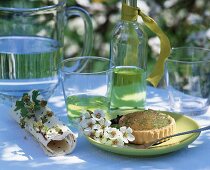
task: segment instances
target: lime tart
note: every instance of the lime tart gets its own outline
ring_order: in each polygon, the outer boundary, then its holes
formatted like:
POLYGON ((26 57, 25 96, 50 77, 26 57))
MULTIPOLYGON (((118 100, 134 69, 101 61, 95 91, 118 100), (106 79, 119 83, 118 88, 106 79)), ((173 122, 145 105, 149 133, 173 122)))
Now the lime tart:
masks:
POLYGON ((135 140, 131 143, 138 144, 144 144, 149 143, 157 139, 168 136, 174 134, 176 128, 176 124, 174 119, 170 116, 160 112, 162 111, 147 110, 143 110, 145 111, 138 111, 125 115, 120 118, 119 123, 120 126, 124 126, 131 127, 133 131, 133 133, 131 133, 135 136, 135 140))

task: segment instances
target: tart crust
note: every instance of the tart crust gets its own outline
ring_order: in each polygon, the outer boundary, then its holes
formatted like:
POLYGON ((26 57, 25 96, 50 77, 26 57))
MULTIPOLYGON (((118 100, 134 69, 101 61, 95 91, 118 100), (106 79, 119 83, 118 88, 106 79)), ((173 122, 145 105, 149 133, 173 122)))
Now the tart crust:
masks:
POLYGON ((170 116, 159 111, 149 110, 143 110, 145 111, 140 111, 127 114, 120 118, 119 123, 120 126, 125 126, 130 127, 133 129, 133 133, 131 133, 135 136, 135 140, 131 143, 138 144, 144 144, 152 142, 155 140, 174 134, 176 128, 176 124, 174 119, 170 116))

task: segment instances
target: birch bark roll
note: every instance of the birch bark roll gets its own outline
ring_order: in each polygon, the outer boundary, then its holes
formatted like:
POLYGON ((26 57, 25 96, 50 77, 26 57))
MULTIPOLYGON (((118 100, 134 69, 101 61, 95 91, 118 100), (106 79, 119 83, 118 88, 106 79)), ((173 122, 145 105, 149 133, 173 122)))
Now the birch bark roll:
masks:
POLYGON ((16 101, 12 106, 11 112, 12 116, 20 125, 23 128, 27 131, 33 136, 43 149, 48 156, 54 156, 65 155, 71 153, 74 149, 76 145, 76 138, 72 131, 63 123, 57 118, 51 109, 47 106, 47 102, 40 96, 39 91, 34 90, 28 93, 24 93, 21 99, 16 101))

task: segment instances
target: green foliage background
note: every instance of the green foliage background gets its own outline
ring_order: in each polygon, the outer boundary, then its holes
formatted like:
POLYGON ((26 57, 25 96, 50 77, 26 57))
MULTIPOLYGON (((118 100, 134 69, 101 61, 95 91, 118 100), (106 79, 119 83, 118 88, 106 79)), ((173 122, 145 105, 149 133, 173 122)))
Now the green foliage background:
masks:
MULTIPOLYGON (((144 0, 138 0, 138 5, 141 9, 143 11, 155 19, 168 36, 171 42, 172 47, 187 46, 195 46, 199 47, 210 48, 210 0, 144 0)), ((68 0, 68 6, 79 6, 87 10, 91 15, 94 27, 94 46, 92 51, 92 55, 107 57, 109 56, 109 44, 112 30, 117 21, 120 20, 120 15, 121 1, 117 0, 92 0, 87 1, 83 0, 76 0, 72 1, 68 0)), ((83 37, 81 36, 84 30, 81 29, 83 24, 79 18, 74 18, 69 22, 69 26, 66 30, 66 57, 79 55, 81 48, 83 45, 83 37), (71 48, 68 44, 74 44, 71 48)), ((159 43, 155 35, 148 30, 146 30, 149 38, 149 53, 148 58, 151 63, 157 56, 159 48, 159 43)))

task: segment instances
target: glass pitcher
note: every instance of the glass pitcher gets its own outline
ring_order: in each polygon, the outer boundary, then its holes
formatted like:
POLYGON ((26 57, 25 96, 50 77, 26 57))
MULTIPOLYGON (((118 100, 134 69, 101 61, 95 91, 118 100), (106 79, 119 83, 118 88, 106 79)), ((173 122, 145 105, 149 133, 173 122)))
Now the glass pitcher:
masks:
POLYGON ((66 18, 74 15, 82 17, 85 23, 84 48, 81 55, 89 55, 92 45, 92 25, 91 20, 87 12, 81 8, 77 7, 66 7, 66 0, 20 0, 22 1, 13 0, 9 1, 1 1, 0 4, 0 79, 0 100, 6 102, 15 100, 25 92, 27 92, 33 89, 38 89, 45 98, 49 98, 58 84, 59 81, 58 76, 58 65, 61 61, 63 56, 64 36, 64 31, 66 20, 66 18))

